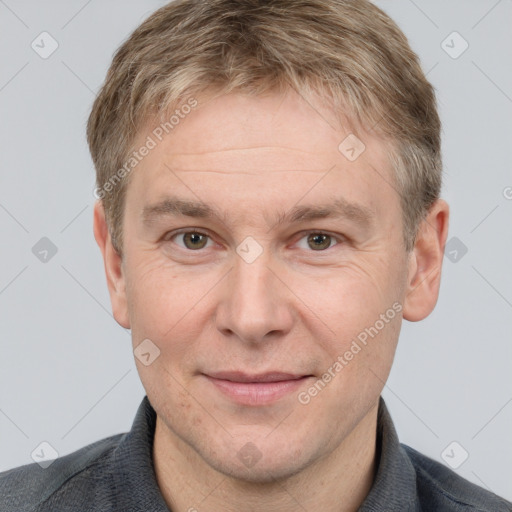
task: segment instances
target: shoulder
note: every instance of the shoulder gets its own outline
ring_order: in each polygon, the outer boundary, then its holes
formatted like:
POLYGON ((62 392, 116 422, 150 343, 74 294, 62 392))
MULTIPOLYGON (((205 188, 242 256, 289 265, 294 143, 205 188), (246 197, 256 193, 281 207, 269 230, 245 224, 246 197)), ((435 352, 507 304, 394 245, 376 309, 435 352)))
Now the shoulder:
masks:
POLYGON ((52 464, 44 469, 36 463, 29 464, 11 469, 0 473, 0 511, 5 512, 40 512, 53 509, 45 507, 45 503, 49 503, 55 500, 62 505, 62 510, 85 510, 85 508, 74 508, 82 503, 92 510, 90 501, 92 496, 101 496, 103 489, 107 489, 110 482, 109 473, 111 469, 112 454, 125 434, 118 434, 90 444, 74 452, 56 459, 52 464))
POLYGON ((401 444, 412 463, 416 472, 417 490, 421 503, 428 504, 428 510, 435 510, 469 512, 512 512, 512 504, 489 491, 474 484, 465 479, 444 465, 426 456, 406 445, 401 444))

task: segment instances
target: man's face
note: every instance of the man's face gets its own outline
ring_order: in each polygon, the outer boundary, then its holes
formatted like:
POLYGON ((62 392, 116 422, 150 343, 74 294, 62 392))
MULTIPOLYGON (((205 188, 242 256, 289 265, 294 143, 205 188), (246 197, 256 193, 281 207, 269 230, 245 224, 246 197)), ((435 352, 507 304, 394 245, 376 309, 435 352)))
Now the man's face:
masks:
MULTIPOLYGON (((405 294, 408 264, 403 244, 400 202, 381 140, 368 134, 358 134, 366 148, 358 157, 351 138, 338 148, 350 132, 338 125, 327 109, 306 102, 295 93, 251 98, 234 93, 199 105, 160 141, 152 135, 157 144, 134 170, 126 195, 122 273, 126 297, 126 311, 116 310, 116 318, 125 318, 132 331, 134 349, 148 338, 161 352, 148 367, 136 360, 142 383, 171 444, 191 447, 194 454, 218 471, 256 481, 292 475, 342 446, 352 432, 353 436, 377 401, 390 369, 402 321, 400 310, 405 294), (221 216, 188 216, 195 212, 188 208, 181 214, 164 201, 202 202, 221 216), (304 207, 331 209, 337 203, 339 216, 300 216, 304 207)), ((140 134, 141 145, 151 130, 140 134)))

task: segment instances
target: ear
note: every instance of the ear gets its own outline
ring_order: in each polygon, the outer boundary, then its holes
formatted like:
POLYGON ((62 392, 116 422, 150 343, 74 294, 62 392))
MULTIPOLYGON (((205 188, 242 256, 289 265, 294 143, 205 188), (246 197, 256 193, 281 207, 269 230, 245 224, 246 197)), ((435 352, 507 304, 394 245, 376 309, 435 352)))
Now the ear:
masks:
POLYGON ((94 235, 97 243, 102 253, 108 288, 110 296, 113 314, 116 321, 123 327, 129 329, 130 325, 127 304, 125 277, 123 273, 122 258, 117 252, 113 246, 105 217, 104 208, 100 199, 95 203, 94 210, 94 235))
POLYGON ((409 255, 408 270, 408 276, 403 311, 403 318, 410 321, 419 321, 427 317, 433 310, 437 302, 440 285, 442 264, 444 255, 444 249, 448 232, 449 216, 449 205, 443 199, 438 199, 431 207, 427 216, 421 223, 419 227, 414 247, 409 255))

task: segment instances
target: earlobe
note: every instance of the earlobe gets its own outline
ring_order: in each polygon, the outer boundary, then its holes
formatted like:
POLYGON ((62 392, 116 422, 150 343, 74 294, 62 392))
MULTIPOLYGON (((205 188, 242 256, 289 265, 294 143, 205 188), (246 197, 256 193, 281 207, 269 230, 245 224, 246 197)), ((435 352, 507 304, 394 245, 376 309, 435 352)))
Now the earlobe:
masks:
POLYGON ((113 315, 116 321, 123 327, 129 329, 130 325, 127 304, 125 276, 123 271, 122 262, 122 258, 115 249, 112 244, 110 233, 106 222, 104 210, 101 200, 99 200, 95 203, 94 210, 94 218, 93 225, 94 235, 103 257, 105 273, 112 307, 113 315))
POLYGON ((439 291, 445 244, 448 232, 449 216, 449 205, 443 199, 438 199, 432 206, 428 214, 419 227, 413 251, 409 256, 407 285, 404 299, 403 318, 410 321, 418 321, 427 317, 433 310, 437 302, 439 291))

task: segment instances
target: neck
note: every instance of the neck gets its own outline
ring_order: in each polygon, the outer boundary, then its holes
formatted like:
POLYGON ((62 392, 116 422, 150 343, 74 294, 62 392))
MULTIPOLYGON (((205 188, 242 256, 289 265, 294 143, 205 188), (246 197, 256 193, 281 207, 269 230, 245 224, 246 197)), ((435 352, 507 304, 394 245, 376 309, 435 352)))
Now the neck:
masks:
POLYGON ((298 473, 285 479, 268 483, 253 483, 231 477, 217 471, 204 461, 196 451, 178 437, 157 417, 153 449, 153 458, 158 485, 169 508, 174 512, 186 512, 207 510, 233 512, 241 510, 253 511, 268 510, 283 512, 302 510, 320 510, 324 512, 356 512, 371 489, 376 471, 376 432, 378 405, 377 403, 338 447, 327 456, 317 460, 298 473))

